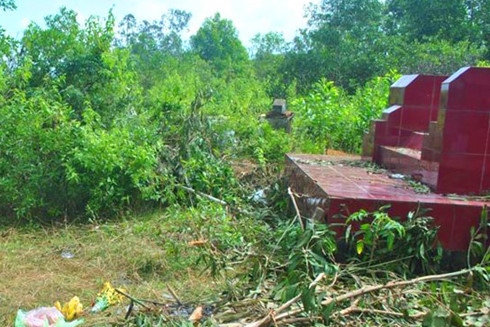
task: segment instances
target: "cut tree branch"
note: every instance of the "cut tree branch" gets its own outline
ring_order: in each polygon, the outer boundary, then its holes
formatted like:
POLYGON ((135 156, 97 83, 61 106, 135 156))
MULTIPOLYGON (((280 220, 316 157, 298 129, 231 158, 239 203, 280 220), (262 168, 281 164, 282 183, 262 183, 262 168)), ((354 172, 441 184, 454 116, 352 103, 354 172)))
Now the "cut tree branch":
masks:
MULTIPOLYGON (((465 269, 463 270, 444 274, 430 275, 416 278, 411 280, 393 281, 383 284, 368 286, 349 292, 339 296, 325 299, 320 303, 324 306, 330 305, 354 298, 383 289, 390 289, 398 287, 404 287, 418 283, 435 281, 448 279, 464 275, 469 273, 474 269, 465 269)), ((279 321, 288 318, 293 318, 298 314, 304 311, 302 308, 291 310, 277 315, 281 307, 276 311, 276 315, 271 315, 270 312, 267 316, 260 320, 246 325, 246 327, 261 327, 269 325, 273 321, 279 321)))
POLYGON ((305 230, 304 224, 301 217, 300 212, 298 207, 293 193, 290 186, 289 188, 288 186, 288 193, 291 199, 296 212, 296 216, 298 220, 303 231, 305 230))
MULTIPOLYGON (((268 325, 271 321, 276 320, 274 317, 279 313, 285 310, 295 303, 300 299, 301 299, 302 294, 301 293, 296 296, 288 301, 278 308, 276 310, 269 312, 269 314, 259 321, 249 324, 246 325, 246 327, 259 327, 268 325)), ((310 289, 314 288, 325 276, 325 274, 321 272, 309 286, 310 289)))

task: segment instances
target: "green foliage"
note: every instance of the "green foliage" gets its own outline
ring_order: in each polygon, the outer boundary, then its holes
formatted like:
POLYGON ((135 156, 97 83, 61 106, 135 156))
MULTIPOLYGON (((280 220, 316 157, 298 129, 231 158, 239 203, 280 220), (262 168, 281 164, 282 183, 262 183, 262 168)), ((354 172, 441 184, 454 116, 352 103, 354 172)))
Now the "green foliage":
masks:
POLYGON ((1 57, 0 68, 4 73, 0 79, 0 111, 5 118, 0 123, 4 132, 0 138, 1 151, 0 210, 4 215, 30 219, 45 219, 83 215, 87 217, 111 216, 132 207, 188 201, 175 186, 184 185, 234 203, 240 195, 232 169, 223 158, 252 158, 263 164, 282 160, 284 153, 290 149, 290 141, 284 134, 259 121, 259 115, 271 106, 263 85, 247 67, 248 59, 230 21, 219 19, 219 28, 214 30, 211 23, 204 26, 199 35, 222 33, 228 37, 219 46, 231 46, 230 58, 202 58, 192 53, 184 53, 179 33, 185 28, 191 15, 185 12, 172 10, 159 21, 138 23, 134 17, 125 17, 121 39, 115 39, 113 34, 114 20, 111 13, 106 21, 91 16, 82 27, 78 24, 75 12, 62 7, 60 13, 46 18, 46 28, 31 23, 21 40, 22 52, 15 55, 17 44, 6 38, 1 39, 0 48, 5 55, 1 57), (215 72, 225 68, 230 73, 223 77, 215 72), (235 54, 241 58, 243 65, 235 64, 235 54), (226 61, 229 67, 216 67, 226 61))
POLYGON ((347 245, 347 250, 350 255, 356 253, 360 260, 370 265, 381 262, 394 262, 392 269, 406 273, 429 273, 438 268, 442 257, 442 249, 436 242, 438 228, 433 226, 433 219, 411 211, 405 220, 401 221, 388 215, 386 211, 387 207, 382 207, 377 211, 370 213, 364 210, 354 213, 346 219, 344 239, 347 245))
POLYGON ((0 170, 3 176, 0 183, 0 206, 6 215, 15 213, 20 218, 38 217, 69 216, 81 212, 105 214, 112 213, 140 198, 152 199, 155 190, 164 176, 155 175, 156 158, 160 144, 150 145, 151 136, 138 119, 128 119, 123 126, 109 130, 104 129, 97 114, 92 109, 84 109, 83 124, 71 118, 72 112, 67 106, 54 97, 56 90, 51 90, 50 94, 42 92, 27 98, 25 94, 19 93, 0 109, 4 118, 0 124, 3 131, 0 141, 1 149, 0 170))
POLYGON ((471 237, 467 254, 467 264, 470 268, 475 262, 479 263, 483 266, 490 264, 490 247, 488 244, 488 232, 490 229, 490 222, 488 218, 488 207, 484 206, 481 213, 479 226, 477 228, 473 227, 471 229, 471 237))
POLYGON ((276 287, 276 297, 280 297, 283 302, 284 302, 300 294, 302 302, 307 312, 317 311, 321 310, 321 294, 316 294, 315 288, 310 287, 310 283, 321 273, 328 275, 334 275, 338 269, 333 259, 333 255, 337 249, 334 232, 330 230, 326 224, 312 221, 307 221, 303 230, 298 224, 281 225, 278 229, 279 240, 277 246, 281 246, 281 254, 287 257, 287 266, 284 273, 276 287))
POLYGON ((305 96, 299 98, 292 104, 297 116, 295 123, 295 131, 300 148, 310 152, 323 153, 327 148, 337 149, 349 152, 360 152, 363 134, 367 130, 372 119, 378 118, 387 106, 389 87, 392 81, 398 77, 393 73, 382 78, 376 78, 357 90, 355 94, 350 95, 330 81, 323 80, 315 84, 311 92, 305 96))
POLYGON ((467 12, 464 0, 391 0, 387 2, 388 10, 391 14, 389 24, 394 33, 395 32, 406 35, 413 39, 421 39, 425 37, 437 37, 441 39, 460 41, 468 35, 467 12), (424 7, 424 11, 419 9, 424 7))
POLYGON ((287 92, 290 85, 286 84, 284 78, 282 71, 285 60, 285 55, 288 50, 286 42, 281 33, 270 32, 265 34, 258 34, 251 40, 252 46, 251 52, 254 59, 253 62, 255 71, 257 78, 265 83, 268 95, 273 98, 287 98, 288 96, 287 92))
POLYGON ((488 58, 488 48, 490 31, 489 2, 484 0, 474 0, 470 1, 456 0, 445 1, 441 0, 392 0, 388 1, 370 0, 322 0, 318 4, 310 6, 307 13, 309 19, 307 28, 290 44, 291 50, 286 53, 281 69, 284 81, 291 82, 296 80, 299 93, 306 93, 312 85, 323 77, 352 92, 359 86, 377 76, 383 76, 393 69, 403 73, 448 74, 461 67, 475 64, 478 59, 488 58))
POLYGON ((203 25, 191 39, 191 44, 193 49, 200 57, 209 62, 220 72, 234 70, 240 70, 244 68, 240 66, 247 64, 248 60, 247 52, 238 37, 238 33, 230 20, 222 19, 220 14, 216 13, 213 17, 206 20, 203 25))
POLYGON ((400 73, 409 74, 415 73, 426 74, 450 75, 461 67, 466 66, 476 65, 479 59, 483 57, 485 53, 485 47, 467 41, 453 42, 434 38, 425 42, 414 41, 410 43, 400 38, 390 38, 391 41, 388 47, 391 54, 389 60, 391 61, 390 66, 397 67, 400 73), (406 50, 409 46, 411 50, 408 55, 406 50))
MULTIPOLYGON (((397 77, 392 71, 448 74, 463 65, 482 62, 488 52, 486 3, 478 0, 464 2, 463 7, 455 0, 438 13, 439 2, 432 3, 429 11, 437 25, 418 24, 421 17, 406 1, 348 0, 324 0, 308 9, 309 24, 291 44, 279 33, 258 34, 252 41, 252 61, 239 39, 233 23, 217 14, 208 18, 186 46, 182 38, 192 14, 181 10, 170 10, 154 21, 139 21, 131 14, 123 18, 116 34, 114 17, 110 11, 105 19, 92 16, 80 25, 75 11, 62 7, 59 13, 46 17, 44 26, 31 23, 19 42, 0 33, 0 125, 0 212, 5 215, 31 219, 70 216, 100 217, 113 215, 132 207, 172 204, 177 201, 195 204, 178 186, 184 186, 225 200, 230 203, 242 203, 248 196, 238 186, 229 160, 253 159, 263 169, 283 160, 283 154, 292 150, 321 153, 330 148, 359 153, 363 135, 373 118, 378 118, 387 104, 389 86, 397 77), (285 97, 296 114, 292 136, 274 129, 260 117, 269 110, 273 97, 285 97), (407 27, 415 25, 421 29, 408 31, 407 27), (445 17, 458 18, 446 23, 445 17)), ((0 9, 14 9, 15 1, 0 1, 0 9)))
MULTIPOLYGON (((384 246, 387 251, 393 251, 395 239, 404 237, 405 233, 405 229, 403 225, 389 217, 382 207, 380 210, 372 213, 371 215, 367 212, 363 210, 353 214, 347 219, 346 223, 349 227, 354 222, 360 223, 359 231, 355 232, 353 236, 356 240, 356 252, 360 255, 365 255, 369 252, 369 264, 373 261, 375 251, 382 252, 379 248, 381 245, 381 250, 383 250, 384 246), (369 219, 369 223, 365 221, 369 219)), ((347 227, 345 235, 346 241, 349 242, 351 228, 347 227)))

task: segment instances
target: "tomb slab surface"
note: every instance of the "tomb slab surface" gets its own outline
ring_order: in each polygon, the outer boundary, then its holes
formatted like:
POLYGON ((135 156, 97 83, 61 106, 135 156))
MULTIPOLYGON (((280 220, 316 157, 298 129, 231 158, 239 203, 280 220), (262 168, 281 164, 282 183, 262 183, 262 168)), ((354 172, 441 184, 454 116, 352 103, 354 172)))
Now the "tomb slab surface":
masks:
MULTIPOLYGON (((439 226, 438 238, 445 249, 452 250, 466 250, 470 239, 470 230, 472 226, 478 226, 482 208, 489 202, 474 200, 470 197, 456 196, 452 197, 434 193, 423 194, 418 192, 404 179, 393 178, 393 173, 388 170, 374 169, 357 156, 340 157, 336 156, 301 154, 286 154, 286 169, 288 170, 289 184, 299 196, 298 206, 306 216, 313 211, 316 206, 320 206, 326 213, 327 223, 344 223, 347 216, 361 209, 369 211, 374 211, 385 205, 390 205, 389 214, 404 219, 410 211, 426 210, 428 216, 433 216, 435 224, 439 226)), ((340 236, 343 230, 337 230, 340 236)))

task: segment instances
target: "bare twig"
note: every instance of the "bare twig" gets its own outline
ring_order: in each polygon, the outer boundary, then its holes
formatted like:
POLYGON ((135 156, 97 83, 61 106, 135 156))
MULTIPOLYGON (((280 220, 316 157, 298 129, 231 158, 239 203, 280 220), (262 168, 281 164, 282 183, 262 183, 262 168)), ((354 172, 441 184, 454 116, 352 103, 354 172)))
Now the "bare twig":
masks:
POLYGON ((137 303, 138 304, 142 306, 147 309, 151 309, 145 303, 138 299, 116 288, 115 287, 115 291, 120 294, 131 300, 131 302, 137 303))
POLYGON ((296 202, 294 195, 291 189, 291 187, 288 187, 288 193, 291 199, 296 212, 296 215, 302 229, 303 230, 305 229, 300 213, 299 209, 296 202))
MULTIPOLYGON (((176 186, 196 195, 203 197, 211 201, 219 204, 227 208, 229 208, 229 204, 225 201, 217 198, 213 196, 195 190, 189 187, 182 185, 178 184, 176 186)), ((236 210, 236 212, 244 214, 247 214, 248 212, 239 208, 230 208, 236 210)))
POLYGON ((182 304, 182 303, 176 293, 170 285, 167 285, 167 288, 170 293, 172 296, 176 301, 179 306, 183 305, 182 304))
POLYGON ((130 300, 130 304, 128 308, 127 312, 124 319, 127 320, 131 314, 134 306, 134 301, 132 300, 130 300))
POLYGON ((403 313, 392 311, 375 309, 365 308, 360 308, 356 306, 351 306, 347 308, 336 313, 336 316, 345 316, 354 313, 376 314, 379 315, 386 315, 403 318, 404 317, 416 320, 424 317, 428 314, 426 312, 422 312, 412 315, 408 315, 408 316, 403 313))
POLYGON ((176 185, 186 190, 191 193, 204 197, 211 201, 218 203, 224 206, 228 206, 228 203, 222 200, 210 195, 197 191, 189 187, 182 185, 176 185))

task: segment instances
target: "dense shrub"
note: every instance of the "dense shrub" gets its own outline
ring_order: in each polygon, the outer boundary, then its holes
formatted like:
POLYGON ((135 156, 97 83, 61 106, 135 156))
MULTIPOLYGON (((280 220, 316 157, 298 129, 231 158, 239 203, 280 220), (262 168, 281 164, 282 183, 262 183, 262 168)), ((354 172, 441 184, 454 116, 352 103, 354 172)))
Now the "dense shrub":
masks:
POLYGON ((389 87, 398 75, 393 73, 384 77, 376 78, 369 82, 363 87, 358 89, 354 94, 350 94, 330 81, 323 79, 314 85, 312 91, 306 95, 298 98, 293 102, 293 107, 297 114, 295 121, 296 147, 307 152, 322 153, 328 148, 337 149, 349 152, 359 152, 362 144, 362 136, 367 130, 372 119, 380 117, 382 110, 387 108, 389 87))

